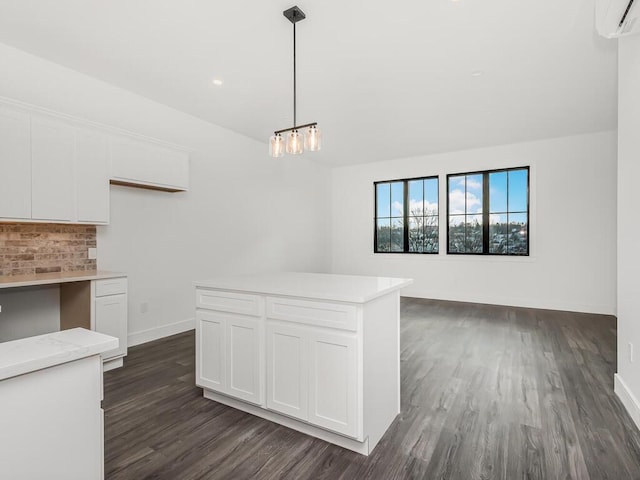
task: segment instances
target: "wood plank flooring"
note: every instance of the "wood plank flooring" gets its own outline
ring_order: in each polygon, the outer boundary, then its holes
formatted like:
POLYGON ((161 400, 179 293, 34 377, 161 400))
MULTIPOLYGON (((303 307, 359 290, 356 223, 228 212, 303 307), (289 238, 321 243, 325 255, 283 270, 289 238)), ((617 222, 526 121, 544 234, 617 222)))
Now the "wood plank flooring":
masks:
POLYGON ((543 479, 612 480, 640 479, 640 435, 613 392, 613 376, 616 370, 616 324, 615 317, 404 298, 401 307, 402 411, 370 457, 365 457, 203 398, 200 389, 194 386, 194 336, 192 331, 129 349, 124 368, 105 373, 105 470, 107 480, 163 479, 168 480, 227 479, 506 479, 543 479))

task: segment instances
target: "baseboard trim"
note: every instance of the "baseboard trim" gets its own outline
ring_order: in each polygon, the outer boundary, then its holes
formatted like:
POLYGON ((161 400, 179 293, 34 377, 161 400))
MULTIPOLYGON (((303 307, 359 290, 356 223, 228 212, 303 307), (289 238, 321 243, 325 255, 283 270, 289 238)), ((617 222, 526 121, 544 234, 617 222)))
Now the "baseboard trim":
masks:
POLYGON ((640 429, 640 403, 630 390, 619 374, 614 374, 614 391, 638 428, 640 429))
POLYGON ((402 291, 402 297, 422 298, 447 301, 493 305, 560 311, 605 315, 616 315, 616 310, 614 307, 605 305, 583 305, 577 304, 550 302, 552 303, 533 301, 530 299, 519 298, 497 297, 466 295, 460 295, 452 294, 448 292, 432 291, 427 294, 420 292, 411 291, 409 286, 402 291))
POLYGON ((103 372, 106 372, 123 366, 123 357, 113 359, 109 360, 103 362, 103 372))
POLYGON ((361 442, 355 439, 349 438, 294 419, 267 409, 209 390, 203 388, 203 394, 204 398, 218 402, 245 412, 287 427, 300 432, 320 439, 366 456, 370 454, 368 437, 361 442))
POLYGON ((130 347, 156 340, 169 336, 191 330, 195 329, 195 318, 190 318, 185 320, 166 325, 164 325, 150 329, 130 333, 128 336, 128 346, 130 347))

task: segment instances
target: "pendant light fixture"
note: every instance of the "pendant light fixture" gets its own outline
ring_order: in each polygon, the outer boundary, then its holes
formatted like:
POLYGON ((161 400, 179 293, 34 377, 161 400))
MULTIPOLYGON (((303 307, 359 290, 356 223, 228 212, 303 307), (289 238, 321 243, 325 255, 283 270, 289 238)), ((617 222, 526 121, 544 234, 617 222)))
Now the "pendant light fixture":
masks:
POLYGON ((302 154, 305 150, 312 151, 318 151, 321 147, 321 133, 317 126, 317 122, 309 123, 302 125, 297 125, 296 72, 296 23, 307 17, 297 5, 284 11, 283 14, 293 25, 293 127, 288 128, 275 131, 273 136, 270 139, 270 156, 275 157, 280 157, 284 155, 285 151, 289 154, 302 154))

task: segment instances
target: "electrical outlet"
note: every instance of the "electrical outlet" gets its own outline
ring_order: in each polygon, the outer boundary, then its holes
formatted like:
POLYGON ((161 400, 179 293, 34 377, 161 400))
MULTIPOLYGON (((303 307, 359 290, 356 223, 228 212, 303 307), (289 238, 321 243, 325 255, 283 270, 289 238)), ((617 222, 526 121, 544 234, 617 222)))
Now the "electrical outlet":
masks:
POLYGON ((89 247, 91 248, 88 248, 88 259, 97 259, 97 248, 93 247, 89 247))
POLYGON ((143 302, 141 303, 140 304, 140 313, 144 314, 148 312, 149 306, 148 302, 143 302))
POLYGON ((633 363, 633 345, 630 341, 628 344, 629 358, 629 362, 632 363, 633 363))

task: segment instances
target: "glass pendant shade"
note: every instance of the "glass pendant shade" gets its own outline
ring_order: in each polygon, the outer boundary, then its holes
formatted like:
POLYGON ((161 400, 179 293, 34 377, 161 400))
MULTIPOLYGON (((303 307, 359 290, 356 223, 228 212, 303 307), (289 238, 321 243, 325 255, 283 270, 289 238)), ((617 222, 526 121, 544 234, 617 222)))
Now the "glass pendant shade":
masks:
POLYGON ((298 6, 293 6, 283 12, 284 16, 292 23, 293 27, 293 126, 275 131, 269 142, 269 152, 271 157, 282 157, 285 153, 295 155, 303 154, 305 150, 314 152, 321 149, 321 133, 317 126, 317 122, 301 123, 297 123, 297 112, 296 108, 297 104, 297 91, 296 87, 297 83, 296 64, 296 23, 306 18, 305 14, 298 6), (298 128, 306 130, 300 132, 298 128), (281 135, 286 133, 285 138, 281 135))
POLYGON ((304 135, 296 130, 292 130, 289 134, 287 138, 286 151, 289 154, 302 154, 304 151, 304 135))
POLYGON ((321 131, 316 127, 318 126, 313 125, 308 128, 306 133, 305 140, 305 149, 313 152, 321 150, 321 131))
POLYGON ((270 156, 275 158, 283 156, 285 148, 284 141, 283 137, 279 134, 277 134, 270 137, 270 145, 269 150, 270 156))

